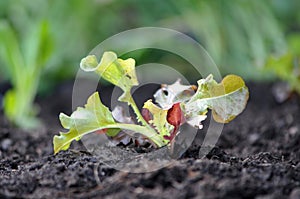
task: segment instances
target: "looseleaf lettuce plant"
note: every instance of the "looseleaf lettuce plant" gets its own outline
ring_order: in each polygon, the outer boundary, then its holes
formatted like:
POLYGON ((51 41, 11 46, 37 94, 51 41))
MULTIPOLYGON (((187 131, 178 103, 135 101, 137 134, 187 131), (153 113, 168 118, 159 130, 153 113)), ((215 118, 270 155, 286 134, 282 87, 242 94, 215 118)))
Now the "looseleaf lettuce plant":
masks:
POLYGON ((248 89, 240 76, 232 75, 228 75, 219 84, 214 80, 212 75, 198 81, 198 86, 181 85, 180 80, 171 85, 164 85, 156 92, 154 96, 156 104, 149 100, 145 102, 142 111, 139 110, 131 94, 131 88, 138 85, 138 81, 135 70, 135 60, 131 58, 125 60, 119 59, 114 52, 105 52, 99 62, 95 55, 89 55, 81 60, 80 65, 81 69, 87 72, 94 72, 109 82, 121 88, 123 93, 118 100, 127 103, 133 110, 136 116, 138 125, 124 117, 120 120, 120 114, 114 114, 115 110, 112 113, 102 102, 97 91, 89 97, 84 107, 78 107, 69 117, 62 112, 59 117, 62 125, 69 132, 60 132, 60 135, 56 135, 53 140, 54 148, 54 153, 68 149, 72 141, 79 141, 83 135, 95 132, 101 132, 112 138, 117 137, 124 133, 131 137, 132 132, 138 133, 141 137, 149 142, 154 146, 158 148, 168 145, 173 141, 177 134, 181 125, 187 123, 196 128, 202 129, 201 122, 206 119, 207 110, 212 109, 213 118, 218 122, 226 123, 229 122, 242 112, 246 105, 249 96, 248 89))

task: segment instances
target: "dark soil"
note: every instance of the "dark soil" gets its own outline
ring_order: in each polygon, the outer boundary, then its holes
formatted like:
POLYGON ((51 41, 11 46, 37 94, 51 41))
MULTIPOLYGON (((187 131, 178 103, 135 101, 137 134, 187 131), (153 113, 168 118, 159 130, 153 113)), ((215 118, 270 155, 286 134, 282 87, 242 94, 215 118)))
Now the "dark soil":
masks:
MULTIPOLYGON (((199 148, 206 130, 199 131, 196 139, 188 151, 172 165, 150 173, 137 174, 121 172, 99 163, 97 159, 87 152, 80 142, 73 144, 70 150, 53 155, 52 138, 60 128, 57 116, 60 111, 71 113, 71 100, 72 82, 59 88, 54 96, 40 101, 42 111, 41 116, 45 121, 45 128, 34 132, 25 132, 11 127, 1 113, 0 120, 0 198, 181 198, 249 198, 264 199, 275 198, 282 199, 286 198, 295 199, 300 198, 300 98, 294 95, 287 101, 282 104, 276 104, 270 90, 270 85, 250 84, 250 101, 245 111, 240 116, 230 123, 225 125, 221 136, 216 146, 204 157, 199 157, 199 148)), ((108 104, 109 100, 104 98, 111 90, 103 89, 102 96, 104 103, 108 104)), ((149 90, 145 89, 141 91, 143 96, 149 90)))

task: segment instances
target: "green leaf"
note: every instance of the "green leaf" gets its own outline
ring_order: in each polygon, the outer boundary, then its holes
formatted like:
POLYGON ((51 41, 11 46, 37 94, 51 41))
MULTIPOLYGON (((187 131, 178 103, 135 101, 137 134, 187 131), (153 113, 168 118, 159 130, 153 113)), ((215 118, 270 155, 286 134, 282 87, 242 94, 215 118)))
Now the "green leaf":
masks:
POLYGON ((296 56, 290 52, 278 57, 270 56, 266 63, 265 68, 265 70, 274 74, 282 80, 288 83, 291 88, 291 89, 297 91, 300 95, 300 64, 299 57, 296 56))
POLYGON ((0 49, 0 57, 5 63, 5 65, 9 73, 13 86, 17 86, 17 82, 22 80, 22 75, 19 71, 19 67, 24 67, 24 58, 21 52, 19 43, 16 35, 11 26, 5 21, 0 21, 0 44, 1 42, 0 49))
POLYGON ((134 101, 130 92, 132 87, 138 85, 138 81, 136 76, 135 67, 135 60, 131 58, 124 60, 118 59, 116 53, 108 51, 110 52, 104 52, 104 53, 99 64, 96 55, 89 55, 81 60, 80 66, 83 70, 88 72, 91 71, 95 72, 109 82, 121 88, 124 92, 118 100, 123 102, 127 102, 131 106, 135 113, 137 117, 138 122, 142 123, 145 126, 149 126, 142 116, 139 110, 134 101))
POLYGON ((233 75, 229 75, 224 78, 219 84, 214 80, 212 75, 209 75, 206 79, 198 80, 198 89, 196 93, 189 102, 183 104, 183 108, 188 122, 190 121, 192 125, 197 126, 197 122, 202 120, 194 118, 201 117, 205 119, 204 117, 208 109, 212 109, 213 117, 217 122, 223 123, 227 123, 234 119, 238 115, 243 111, 246 105, 249 96, 248 89, 245 85, 244 81, 239 76, 233 75))
POLYGON ((279 57, 271 56, 270 56, 265 65, 265 69, 269 72, 271 71, 273 73, 277 76, 286 81, 293 77, 294 63, 294 58, 292 53, 287 53, 279 57))
POLYGON ((287 36, 288 43, 289 47, 289 49, 292 53, 293 54, 297 55, 298 57, 300 54, 300 36, 299 32, 295 32, 297 33, 292 33, 287 36))
POLYGON ((165 145, 165 144, 158 135, 157 133, 147 127, 137 125, 133 124, 126 124, 116 123, 111 113, 107 107, 103 105, 100 99, 98 92, 97 92, 90 96, 84 108, 82 107, 77 108, 77 110, 73 112, 71 116, 68 116, 62 113, 60 115, 60 120, 63 127, 69 130, 67 133, 62 132, 58 135, 54 136, 53 141, 54 149, 54 153, 58 153, 59 151, 68 149, 72 141, 76 140, 77 141, 81 139, 81 137, 89 133, 104 129, 109 129, 105 132, 109 136, 114 136, 118 134, 117 129, 123 129, 133 131, 141 134, 145 136, 151 140, 156 146, 160 147, 165 145))
POLYGON ((151 124, 152 124, 160 135, 162 139, 163 140, 167 142, 169 141, 162 138, 165 136, 170 136, 171 130, 172 132, 173 128, 175 127, 168 123, 167 118, 168 109, 162 109, 154 104, 153 104, 152 100, 149 100, 145 102, 143 108, 148 109, 151 114, 152 114, 153 118, 153 119, 148 122, 151 124))
POLYGON ((46 65, 46 64, 53 52, 53 38, 51 34, 50 35, 49 24, 47 21, 39 21, 37 24, 35 23, 31 25, 31 29, 27 32, 25 40, 24 53, 26 60, 26 64, 29 68, 30 69, 32 74, 35 73, 40 72, 46 65))
MULTIPOLYGON (((107 128, 110 124, 116 124, 111 113, 107 107, 103 105, 101 101, 98 93, 97 92, 90 96, 84 108, 80 107, 70 116, 64 115, 66 114, 61 113, 59 117, 62 125, 62 126, 70 131, 66 133, 61 132, 59 136, 55 136, 53 141, 54 145, 54 149, 55 153, 61 150, 65 150, 69 148, 70 144, 73 140, 78 140, 84 135, 88 133, 107 128)), ((114 136, 116 134, 111 134, 108 132, 107 134, 110 136, 114 136)))
POLYGON ((132 87, 138 85, 138 81, 136 76, 135 67, 135 60, 131 58, 124 60, 118 59, 116 54, 113 52, 104 52, 104 53, 99 64, 95 55, 89 55, 81 60, 80 67, 85 71, 91 71, 95 72, 109 82, 121 88, 125 92, 118 100, 125 102, 129 102, 131 99, 130 91, 132 87))

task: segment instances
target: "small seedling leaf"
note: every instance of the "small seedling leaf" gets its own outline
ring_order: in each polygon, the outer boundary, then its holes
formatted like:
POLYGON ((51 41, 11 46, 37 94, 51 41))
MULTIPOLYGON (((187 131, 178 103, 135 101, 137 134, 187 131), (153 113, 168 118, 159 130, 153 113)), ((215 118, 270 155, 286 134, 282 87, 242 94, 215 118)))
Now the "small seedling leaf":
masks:
POLYGON ((162 137, 169 136, 170 136, 170 133, 173 129, 175 127, 168 123, 167 119, 168 109, 163 109, 153 104, 152 100, 149 100, 145 102, 143 108, 149 110, 149 111, 152 115, 152 119, 148 121, 150 124, 154 126, 157 131, 162 137))
POLYGON ((213 118, 218 122, 223 123, 227 123, 234 119, 238 115, 243 111, 246 105, 249 96, 248 89, 245 85, 244 81, 239 76, 233 75, 229 75, 224 78, 219 84, 214 80, 212 74, 206 78, 198 81, 198 89, 195 95, 191 99, 188 103, 184 104, 185 113, 189 119, 193 121, 198 116, 203 116, 207 113, 207 109, 211 109, 213 114, 213 118))
POLYGON ((110 51, 104 53, 99 64, 95 55, 89 55, 81 60, 80 66, 83 70, 88 72, 91 71, 95 72, 109 82, 121 88, 125 92, 118 100, 129 103, 131 99, 130 91, 132 87, 138 85, 138 81, 136 76, 135 67, 135 60, 131 58, 125 60, 119 59, 115 53, 110 51))
MULTIPOLYGON (((80 107, 69 116, 62 113, 60 115, 60 120, 63 127, 70 130, 66 133, 61 132, 59 136, 54 136, 54 150, 56 154, 58 151, 68 149, 70 144, 74 140, 79 140, 83 135, 103 129, 110 128, 110 125, 115 124, 115 122, 111 113, 107 107, 103 105, 100 99, 98 92, 97 92, 90 96, 84 108, 80 107)), ((113 136, 119 132, 114 130, 112 131, 107 130, 106 135, 113 136)))

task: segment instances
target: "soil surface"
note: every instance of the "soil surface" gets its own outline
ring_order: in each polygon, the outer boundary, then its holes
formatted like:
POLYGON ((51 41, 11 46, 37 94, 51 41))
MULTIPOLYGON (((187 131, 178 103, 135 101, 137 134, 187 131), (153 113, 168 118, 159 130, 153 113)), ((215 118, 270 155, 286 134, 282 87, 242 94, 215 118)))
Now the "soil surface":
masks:
MULTIPOLYGON (((31 132, 27 132, 11 127, 1 112, 0 117, 0 198, 156 198, 249 198, 264 199, 275 198, 282 199, 286 198, 293 199, 300 199, 300 98, 294 95, 287 101, 281 104, 276 103, 271 92, 271 85, 261 84, 249 84, 250 94, 250 99, 246 109, 243 113, 230 123, 225 125, 222 134, 217 143, 208 154, 203 157, 199 157, 199 150, 205 134, 205 130, 200 130, 191 147, 177 160, 167 167, 148 173, 128 173, 119 171, 101 163, 83 147, 81 142, 73 143, 70 150, 53 155, 52 138, 61 129, 57 116, 60 112, 71 113, 71 100, 72 82, 59 87, 55 95, 39 101, 42 110, 41 115, 45 122, 44 128, 31 132)), ((145 96, 140 101, 144 101, 153 91, 149 88, 145 88, 136 92, 141 92, 140 96, 145 96)), ((105 104, 109 104, 107 97, 111 91, 108 87, 102 90, 101 95, 105 104)))

